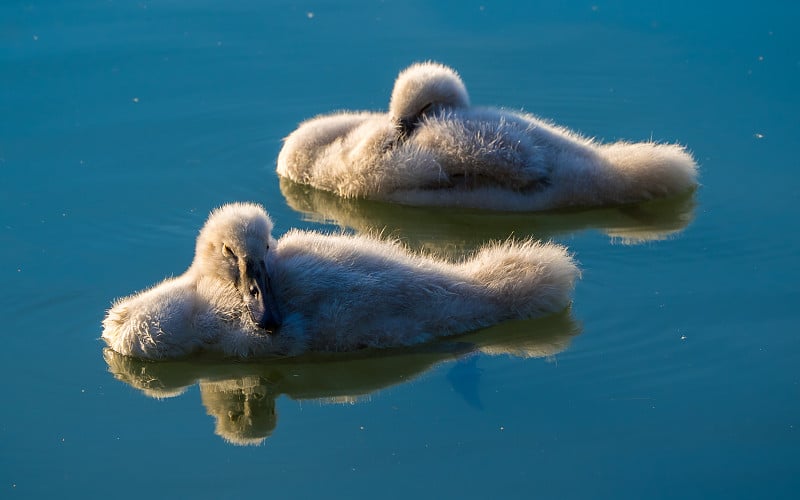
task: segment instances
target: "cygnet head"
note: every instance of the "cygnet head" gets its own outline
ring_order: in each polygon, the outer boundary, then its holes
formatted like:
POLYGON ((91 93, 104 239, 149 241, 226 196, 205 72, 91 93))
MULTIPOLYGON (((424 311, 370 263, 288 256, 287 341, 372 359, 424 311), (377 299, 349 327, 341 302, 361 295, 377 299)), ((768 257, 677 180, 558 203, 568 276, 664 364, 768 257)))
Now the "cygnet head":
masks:
POLYGON ((260 205, 249 203, 231 203, 223 206, 213 211, 198 236, 192 270, 202 276, 212 277, 224 282, 232 283, 239 292, 255 323, 264 328, 273 328, 279 325, 281 320, 276 301, 271 288, 268 265, 268 252, 276 246, 271 234, 273 224, 266 212, 260 205))
POLYGON ((457 73, 449 67, 433 62, 415 63, 401 72, 396 80, 391 97, 389 108, 390 115, 397 125, 402 135, 410 135, 424 116, 448 108, 460 108, 469 107, 470 103, 466 87, 457 73))

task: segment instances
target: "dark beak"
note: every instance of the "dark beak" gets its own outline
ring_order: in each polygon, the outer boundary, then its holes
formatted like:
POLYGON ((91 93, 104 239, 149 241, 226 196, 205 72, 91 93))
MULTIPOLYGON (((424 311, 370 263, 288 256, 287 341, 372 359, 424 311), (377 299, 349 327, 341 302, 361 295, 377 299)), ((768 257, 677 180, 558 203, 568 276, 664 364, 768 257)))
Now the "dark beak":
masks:
POLYGON ((428 103, 415 115, 397 119, 396 129, 397 128, 400 139, 405 139, 412 135, 420 123, 426 115, 432 109, 433 103, 428 103))
POLYGON ((261 329, 273 330, 281 325, 281 317, 276 299, 273 292, 265 263, 253 261, 249 259, 246 262, 245 278, 243 282, 246 288, 243 292, 244 298, 253 320, 261 329))
POLYGON ((397 120, 397 126, 398 134, 401 139, 404 139, 410 136, 414 131, 416 127, 418 122, 416 117, 412 118, 402 118, 397 120))

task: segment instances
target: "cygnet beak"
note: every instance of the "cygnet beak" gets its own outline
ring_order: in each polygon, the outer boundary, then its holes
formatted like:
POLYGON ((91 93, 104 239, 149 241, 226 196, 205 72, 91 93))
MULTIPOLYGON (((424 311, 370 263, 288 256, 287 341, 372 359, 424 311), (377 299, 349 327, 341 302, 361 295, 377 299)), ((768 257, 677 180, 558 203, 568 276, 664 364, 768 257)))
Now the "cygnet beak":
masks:
POLYGON ((417 117, 405 117, 397 120, 397 129, 400 137, 405 138, 411 135, 414 131, 418 123, 417 117))
POLYGON ((273 330, 280 325, 282 320, 276 300, 272 290, 266 265, 263 261, 257 262, 247 258, 246 265, 245 278, 243 282, 244 288, 243 293, 245 302, 253 320, 259 327, 268 330, 273 330))
POLYGON ((408 137, 413 133, 425 116, 426 116, 435 109, 434 103, 430 102, 421 108, 419 112, 412 116, 398 117, 396 126, 400 137, 404 139, 408 137))

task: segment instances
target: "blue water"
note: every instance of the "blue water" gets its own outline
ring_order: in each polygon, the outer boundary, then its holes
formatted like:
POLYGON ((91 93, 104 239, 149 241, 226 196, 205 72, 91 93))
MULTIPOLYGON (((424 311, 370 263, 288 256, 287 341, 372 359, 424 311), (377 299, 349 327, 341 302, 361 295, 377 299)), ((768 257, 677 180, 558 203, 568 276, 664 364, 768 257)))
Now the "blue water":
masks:
POLYGON ((800 134, 800 7, 784 2, 672 2, 660 7, 625 0, 561 5, 545 2, 289 2, 7 2, 0 4, 0 308, 4 320, 0 361, 4 398, 0 432, 0 498, 73 497, 104 494, 122 498, 163 497, 522 498, 794 498, 800 486, 800 392, 798 182, 797 138, 800 134), (268 363, 141 363, 102 353, 100 322, 111 301, 185 270, 191 260, 197 231, 211 208, 235 199, 262 202, 276 221, 276 236, 292 227, 360 231, 383 229, 418 247, 456 256, 491 238, 532 235, 569 245, 584 271, 571 310, 552 318, 514 322, 422 349, 370 357, 317 357, 268 363), (430 58, 459 70, 475 104, 521 108, 603 140, 653 140, 685 143, 700 162, 702 187, 688 198, 639 206, 568 213, 515 215, 411 208, 342 200, 279 182, 273 167, 283 138, 305 118, 339 109, 385 109, 396 72, 412 62, 430 58))

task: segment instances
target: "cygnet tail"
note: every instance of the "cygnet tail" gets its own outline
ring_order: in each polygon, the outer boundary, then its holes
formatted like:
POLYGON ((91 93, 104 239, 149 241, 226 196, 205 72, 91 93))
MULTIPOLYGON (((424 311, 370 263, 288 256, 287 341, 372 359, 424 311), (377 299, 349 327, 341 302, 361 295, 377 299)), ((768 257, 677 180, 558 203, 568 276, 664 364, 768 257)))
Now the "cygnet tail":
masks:
POLYGON ((494 302, 505 319, 536 317, 559 311, 567 307, 571 300, 570 296, 576 280, 580 274, 575 262, 564 247, 550 243, 540 243, 532 240, 518 241, 510 241, 490 244, 481 248, 474 257, 463 264, 465 270, 473 281, 486 287, 490 300, 494 302))
POLYGON ((686 193, 697 186, 698 167, 692 156, 683 146, 672 144, 618 142, 599 146, 597 150, 606 163, 598 173, 601 177, 606 177, 602 183, 606 198, 610 201, 621 203, 636 202, 686 193))

